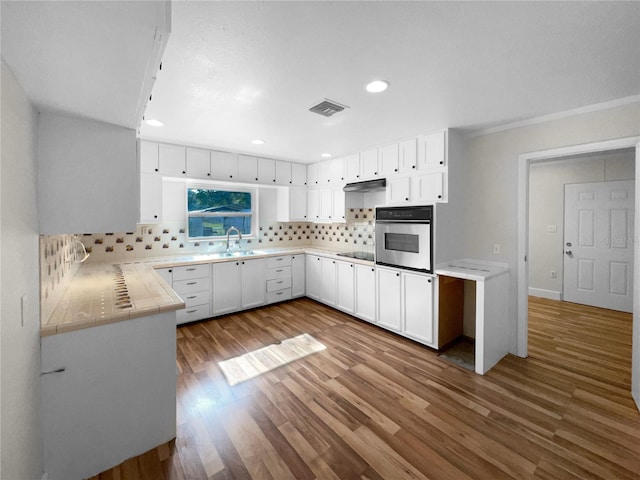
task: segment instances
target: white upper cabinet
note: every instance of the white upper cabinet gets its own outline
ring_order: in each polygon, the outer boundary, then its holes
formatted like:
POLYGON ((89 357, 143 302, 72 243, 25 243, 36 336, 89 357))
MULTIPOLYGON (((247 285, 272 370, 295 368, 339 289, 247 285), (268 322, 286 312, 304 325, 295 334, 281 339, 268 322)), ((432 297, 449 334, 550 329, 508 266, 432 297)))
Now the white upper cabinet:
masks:
POLYGON ((417 162, 417 170, 423 170, 432 169, 444 167, 446 164, 446 130, 418 137, 417 162))
POLYGON ((337 158, 331 160, 331 183, 339 183, 344 182, 345 178, 345 161, 343 157, 337 158))
POLYGON ((325 161, 319 162, 318 167, 318 185, 327 185, 331 180, 332 166, 332 162, 330 159, 325 161))
POLYGON ((399 147, 398 143, 395 143, 379 148, 378 161, 379 170, 378 175, 380 177, 389 177, 397 174, 399 169, 399 147))
POLYGON ((214 151, 210 151, 210 161, 212 178, 216 180, 231 181, 237 180, 238 176, 238 155, 226 152, 214 151))
POLYGON ((307 216, 309 221, 316 221, 320 220, 320 190, 316 189, 310 189, 307 193, 307 216))
POLYGON ((323 189, 319 190, 319 200, 320 204, 319 209, 319 220, 333 220, 333 194, 332 190, 328 188, 323 189))
POLYGON ((346 200, 345 193, 342 189, 338 187, 333 189, 332 216, 332 220, 336 222, 346 222, 346 200))
POLYGON ((345 180, 348 182, 357 182, 360 178, 360 155, 356 153, 356 154, 349 155, 344 158, 345 180))
POLYGON ((165 144, 159 144, 159 172, 161 175, 175 177, 182 177, 186 176, 186 147, 182 146, 165 144))
POLYGON ((411 176, 402 176, 393 178, 387 179, 386 194, 387 204, 401 204, 410 202, 412 200, 411 195, 411 176))
POLYGON ((292 186, 303 186, 307 185, 307 165, 303 164, 295 163, 291 163, 291 182, 290 182, 292 186))
POLYGON ((256 181, 263 184, 276 184, 276 164, 275 160, 271 159, 262 158, 258 158, 257 163, 257 174, 256 181))
POLYGON ((360 180, 366 180, 375 178, 378 174, 378 148, 369 150, 360 153, 360 180))
POLYGON ((241 182, 252 182, 254 183, 258 181, 258 161, 257 157, 250 156, 244 155, 238 155, 238 176, 237 180, 241 182))
POLYGON ((433 173, 416 175, 413 180, 412 193, 412 201, 421 202, 447 202, 448 200, 445 188, 445 174, 442 172, 435 172, 433 173))
POLYGON ((159 171, 158 154, 159 147, 157 143, 153 142, 144 141, 140 140, 139 145, 140 173, 156 173, 159 171))
POLYGON ((139 214, 138 223, 143 224, 156 224, 162 221, 163 187, 162 176, 155 174, 142 173, 140 176, 140 189, 139 214))
POLYGON ((403 141, 399 143, 399 155, 398 168, 400 173, 410 173, 416 169, 417 159, 417 138, 411 138, 411 139, 403 141))
POLYGON ((303 187, 286 187, 286 188, 277 188, 277 202, 276 217, 278 222, 307 221, 307 190, 303 187))
POLYGON ((308 186, 313 186, 318 185, 319 181, 319 164, 317 163, 312 163, 314 164, 309 164, 307 168, 307 182, 308 186))
POLYGON ((211 179, 210 151, 208 150, 197 148, 187 147, 186 154, 187 176, 190 178, 207 179, 211 179))
POLYGON ((275 183, 278 185, 292 185, 292 164, 289 162, 277 160, 275 162, 275 183))

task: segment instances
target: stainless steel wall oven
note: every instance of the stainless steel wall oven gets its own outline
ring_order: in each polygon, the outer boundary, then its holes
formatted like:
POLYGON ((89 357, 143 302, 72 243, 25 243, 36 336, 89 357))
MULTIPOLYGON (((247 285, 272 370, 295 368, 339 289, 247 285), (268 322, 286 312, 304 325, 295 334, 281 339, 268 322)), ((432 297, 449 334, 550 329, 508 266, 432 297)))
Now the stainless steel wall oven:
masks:
POLYGON ((376 207, 375 234, 375 260, 376 264, 391 266, 429 273, 433 273, 433 205, 425 206, 391 207, 376 207))

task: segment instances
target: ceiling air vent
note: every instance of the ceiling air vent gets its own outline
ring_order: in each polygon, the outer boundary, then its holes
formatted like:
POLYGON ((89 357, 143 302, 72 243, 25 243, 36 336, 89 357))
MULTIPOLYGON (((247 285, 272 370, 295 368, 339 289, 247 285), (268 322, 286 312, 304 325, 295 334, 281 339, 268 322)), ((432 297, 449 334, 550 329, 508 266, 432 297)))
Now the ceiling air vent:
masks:
POLYGON ((336 102, 331 101, 327 99, 325 99, 317 104, 309 108, 310 111, 321 115, 326 117, 330 117, 336 113, 343 111, 348 106, 341 105, 336 102))

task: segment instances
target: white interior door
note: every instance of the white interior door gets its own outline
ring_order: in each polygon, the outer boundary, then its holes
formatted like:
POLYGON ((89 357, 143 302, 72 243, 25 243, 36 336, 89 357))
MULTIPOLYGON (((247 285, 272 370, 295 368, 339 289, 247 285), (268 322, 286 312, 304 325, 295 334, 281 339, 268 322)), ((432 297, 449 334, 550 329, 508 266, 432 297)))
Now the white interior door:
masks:
POLYGON ((572 302, 627 312, 633 311, 634 208, 634 181, 614 181, 565 185, 564 262, 563 299, 572 302))

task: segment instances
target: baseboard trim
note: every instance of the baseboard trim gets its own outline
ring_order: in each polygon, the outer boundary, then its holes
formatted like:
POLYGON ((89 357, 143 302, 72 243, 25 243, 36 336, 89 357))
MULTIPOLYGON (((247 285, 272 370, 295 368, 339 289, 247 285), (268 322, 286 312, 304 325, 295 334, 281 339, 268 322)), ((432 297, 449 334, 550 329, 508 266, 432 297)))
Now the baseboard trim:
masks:
POLYGON ((562 296, 561 292, 542 289, 532 288, 534 287, 530 287, 528 292, 530 296, 540 297, 555 300, 562 300, 562 296))

